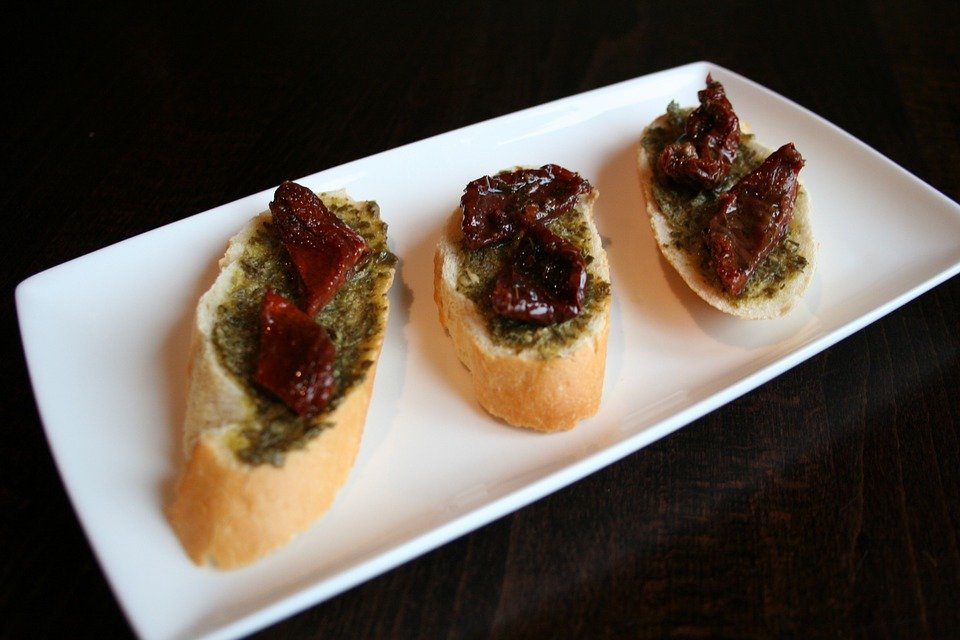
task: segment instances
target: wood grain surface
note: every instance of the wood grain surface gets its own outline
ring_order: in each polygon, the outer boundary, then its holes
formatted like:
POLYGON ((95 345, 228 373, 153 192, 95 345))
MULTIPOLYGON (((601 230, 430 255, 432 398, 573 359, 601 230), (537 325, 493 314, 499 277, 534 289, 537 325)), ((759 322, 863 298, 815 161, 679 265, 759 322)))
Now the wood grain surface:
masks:
MULTIPOLYGON (((13 303, 13 287, 34 273, 115 242, 304 175, 478 121, 604 85, 699 60, 713 61, 770 88, 838 125, 949 197, 960 201, 960 9, 956 2, 698 2, 402 3, 331 8, 325 3, 130 3, 108 1, 9 8, 4 23, 3 214, 3 435, 0 439, 0 638, 126 637, 132 634, 76 519, 47 447, 27 375, 13 303)), ((955 277, 801 365, 653 445, 511 515, 256 634, 258 638, 451 638, 670 637, 949 638, 960 629, 960 280, 955 277)))

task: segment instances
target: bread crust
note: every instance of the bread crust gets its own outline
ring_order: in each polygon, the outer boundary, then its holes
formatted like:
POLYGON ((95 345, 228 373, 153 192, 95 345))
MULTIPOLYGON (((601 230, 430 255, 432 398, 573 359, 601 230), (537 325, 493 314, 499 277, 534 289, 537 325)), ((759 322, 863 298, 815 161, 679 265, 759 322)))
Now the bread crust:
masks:
MULTIPOLYGON (((668 219, 658 205, 653 191, 654 183, 653 159, 648 156, 642 142, 652 128, 665 125, 667 115, 662 115, 651 123, 642 133, 638 150, 637 160, 641 189, 642 207, 648 215, 657 245, 663 255, 684 281, 699 297, 718 310, 745 319, 768 319, 780 317, 790 312, 803 297, 812 280, 816 268, 817 246, 810 223, 810 204, 808 194, 801 180, 790 226, 792 239, 799 244, 801 253, 808 262, 804 269, 791 275, 775 295, 765 298, 739 299, 718 287, 714 281, 706 276, 701 266, 689 253, 677 247, 672 238, 672 229, 668 219)), ((749 127, 741 121, 741 127, 745 133, 749 132, 749 127)), ((769 155, 769 150, 764 149, 765 155, 769 155)), ((755 147, 761 146, 754 142, 755 147)))
MULTIPOLYGON (((434 298, 438 308, 440 323, 451 337, 459 359, 470 372, 477 401, 488 412, 512 425, 547 432, 567 430, 598 411, 602 394, 609 327, 610 296, 606 297, 585 331, 576 341, 550 357, 542 357, 533 349, 518 351, 494 343, 479 310, 469 298, 457 290, 461 251, 460 209, 448 219, 434 256, 434 298)), ((609 283, 609 263, 592 219, 592 205, 599 193, 594 189, 577 204, 587 213, 591 241, 589 252, 593 259, 590 269, 595 276, 609 283)))
POLYGON ((335 425, 325 429, 302 450, 288 453, 282 468, 264 464, 254 466, 239 463, 231 450, 224 445, 221 431, 207 431, 198 437, 177 487, 176 496, 168 511, 169 519, 192 560, 198 564, 214 564, 224 570, 245 565, 288 543, 298 533, 306 529, 327 510, 347 478, 357 456, 374 379, 372 368, 364 381, 343 401, 329 418, 335 425))
MULTIPOLYGON (((239 421, 249 419, 250 403, 243 389, 218 361, 211 339, 217 307, 229 290, 231 277, 245 245, 256 228, 271 216, 267 211, 248 223, 229 243, 228 250, 220 262, 221 271, 212 287, 202 296, 196 312, 188 380, 188 395, 184 429, 185 462, 167 511, 169 521, 191 559, 198 564, 212 564, 225 570, 243 566, 288 543, 296 535, 306 529, 330 507, 340 487, 345 483, 358 453, 384 333, 371 337, 362 355, 372 362, 364 376, 322 420, 329 425, 305 443, 304 448, 287 451, 282 466, 245 463, 238 458, 230 444, 231 432, 239 421)), ((384 296, 382 327, 386 326, 388 308, 385 297, 392 282, 392 271, 389 279, 380 283, 372 294, 384 296)))

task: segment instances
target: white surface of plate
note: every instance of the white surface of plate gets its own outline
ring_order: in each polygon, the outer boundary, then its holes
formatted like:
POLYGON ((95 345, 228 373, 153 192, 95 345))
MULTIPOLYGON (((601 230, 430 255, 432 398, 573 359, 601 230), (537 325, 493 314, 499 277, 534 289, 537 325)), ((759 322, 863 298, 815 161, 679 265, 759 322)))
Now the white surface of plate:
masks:
POLYGON ((628 81, 474 125, 309 176, 300 181, 318 191, 346 187, 354 198, 378 200, 401 266, 391 297, 391 317, 360 455, 350 478, 327 515, 287 547, 248 568, 225 573, 192 565, 162 514, 177 466, 191 316, 199 294, 212 282, 225 240, 266 206, 273 193, 262 192, 103 249, 33 276, 17 287, 17 305, 31 378, 47 437, 73 505, 119 602, 137 633, 146 638, 229 637, 250 632, 328 598, 568 484, 660 438, 788 369, 960 271, 960 207, 824 120, 727 69, 700 62, 628 81), (614 301, 602 410, 570 432, 547 435, 509 428, 489 418, 473 401, 468 375, 438 323, 432 295, 432 250, 467 181, 517 164, 536 165, 550 162, 575 169, 602 191, 595 215, 611 261, 614 301), (641 130, 673 100, 692 106, 708 72, 724 84, 735 109, 768 147, 793 140, 808 162, 801 175, 812 197, 812 223, 820 244, 820 264, 807 298, 789 317, 773 321, 741 321, 714 311, 688 291, 660 257, 640 206, 635 154, 641 130))

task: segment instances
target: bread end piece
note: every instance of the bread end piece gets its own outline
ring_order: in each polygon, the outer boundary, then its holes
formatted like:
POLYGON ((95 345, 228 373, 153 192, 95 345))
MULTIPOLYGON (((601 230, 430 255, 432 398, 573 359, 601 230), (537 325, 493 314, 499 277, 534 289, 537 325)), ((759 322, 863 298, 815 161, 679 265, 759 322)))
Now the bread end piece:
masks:
MULTIPOLYGON (((545 432, 569 430, 581 420, 595 414, 599 409, 604 379, 609 325, 610 299, 608 295, 588 327, 578 339, 554 357, 544 358, 531 350, 517 351, 493 343, 481 313, 473 302, 457 290, 461 247, 460 212, 459 208, 449 219, 434 256, 434 298, 438 308, 440 323, 450 335, 459 359, 470 372, 477 401, 488 412, 512 425, 545 432)), ((598 194, 594 189, 580 204, 590 221, 591 246, 589 252, 594 258, 591 270, 598 277, 609 282, 609 264, 599 236, 592 222, 592 206, 598 194)))

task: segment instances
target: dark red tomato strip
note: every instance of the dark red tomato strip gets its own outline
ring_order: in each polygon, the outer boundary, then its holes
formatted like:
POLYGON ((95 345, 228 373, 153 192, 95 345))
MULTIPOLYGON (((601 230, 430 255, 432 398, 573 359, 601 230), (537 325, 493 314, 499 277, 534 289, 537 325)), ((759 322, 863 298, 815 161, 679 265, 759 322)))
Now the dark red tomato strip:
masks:
POLYGON ((312 416, 325 408, 336 388, 333 370, 335 347, 326 330, 289 300, 269 288, 261 307, 260 346, 255 375, 256 382, 275 394, 288 406, 301 416, 312 416))
POLYGON ((553 233, 544 224, 535 224, 525 229, 514 261, 507 264, 498 277, 491 299, 495 313, 505 317, 540 325, 547 325, 565 321, 579 314, 583 305, 587 276, 585 261, 576 246, 553 233))
POLYGON ((482 177, 468 184, 461 199, 463 236, 469 249, 474 250, 500 242, 514 235, 524 226, 558 217, 573 208, 579 196, 589 191, 590 184, 577 174, 557 165, 549 164, 537 169, 524 169, 482 177))
POLYGON ((782 240, 792 217, 799 185, 798 175, 805 162, 793 144, 788 143, 770 155, 756 170, 744 177, 728 191, 719 197, 719 207, 710 222, 707 231, 707 242, 715 269, 727 291, 734 295, 739 295, 756 268, 782 240))
POLYGON ((740 137, 739 121, 721 83, 714 81, 708 74, 706 88, 698 92, 700 106, 688 116, 684 135, 676 142, 666 146, 658 157, 658 164, 664 173, 678 181, 699 188, 713 189, 719 186, 729 174, 739 149, 740 137))
POLYGON ((282 239, 301 278, 305 300, 304 307, 307 314, 312 317, 333 297, 347 278, 352 268, 362 261, 367 254, 368 248, 363 238, 345 223, 329 211, 317 195, 310 189, 286 180, 278 188, 270 207, 282 239))

